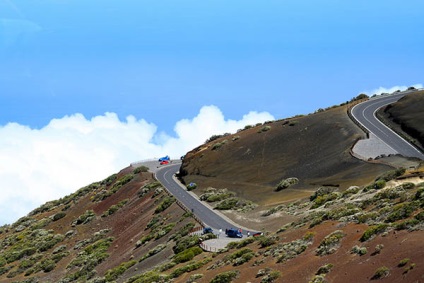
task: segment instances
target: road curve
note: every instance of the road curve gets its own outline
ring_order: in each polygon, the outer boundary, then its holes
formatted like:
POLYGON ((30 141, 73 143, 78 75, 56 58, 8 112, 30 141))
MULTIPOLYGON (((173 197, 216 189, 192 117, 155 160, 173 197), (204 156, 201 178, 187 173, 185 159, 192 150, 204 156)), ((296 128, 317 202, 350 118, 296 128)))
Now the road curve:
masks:
MULTIPOLYGON (((239 226, 230 220, 223 216, 218 214, 213 210, 205 205, 199 200, 191 194, 177 181, 173 177, 179 170, 181 163, 176 164, 168 165, 156 171, 155 176, 158 181, 178 200, 188 208, 192 210, 193 214, 204 223, 205 227, 206 226, 212 227, 217 232, 220 228, 224 231, 228 228, 239 228, 239 226)), ((243 227, 243 234, 247 233, 247 229, 243 227)))
POLYGON ((398 100, 409 93, 411 91, 404 91, 406 92, 401 92, 390 95, 368 100, 357 105, 352 108, 351 111, 352 116, 364 127, 397 153, 406 157, 415 157, 424 160, 424 154, 417 149, 397 134, 390 129, 379 120, 377 119, 375 114, 377 110, 398 100))

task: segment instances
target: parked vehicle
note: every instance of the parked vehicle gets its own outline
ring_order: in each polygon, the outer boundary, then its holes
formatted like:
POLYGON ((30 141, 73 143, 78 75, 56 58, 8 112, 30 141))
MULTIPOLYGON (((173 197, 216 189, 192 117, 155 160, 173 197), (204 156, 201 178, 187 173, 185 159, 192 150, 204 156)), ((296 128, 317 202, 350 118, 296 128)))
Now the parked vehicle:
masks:
POLYGON ((160 162, 160 165, 165 165, 169 164, 169 161, 168 160, 164 160, 160 162))
POLYGON ((159 158, 158 162, 159 160, 159 162, 166 161, 170 161, 170 157, 167 155, 164 157, 159 158))
POLYGON ((213 233, 213 229, 210 227, 205 227, 203 230, 202 234, 205 235, 203 234, 213 233))
POLYGON ((226 234, 228 237, 235 238, 241 238, 243 237, 242 233, 238 230, 233 228, 229 229, 226 230, 226 234))

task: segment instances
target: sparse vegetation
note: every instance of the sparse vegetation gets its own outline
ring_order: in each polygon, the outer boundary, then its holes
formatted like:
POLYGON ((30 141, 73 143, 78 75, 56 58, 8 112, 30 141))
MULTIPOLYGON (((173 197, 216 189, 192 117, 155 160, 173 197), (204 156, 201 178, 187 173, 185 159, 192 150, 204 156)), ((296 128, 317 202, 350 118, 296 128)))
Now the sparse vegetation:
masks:
MULTIPOLYGON (((225 189, 207 189, 201 198, 214 206, 220 204, 241 212, 255 205, 237 206, 248 202, 241 198, 259 200, 260 208, 248 214, 225 212, 226 216, 244 218, 244 224, 254 217, 256 228, 263 236, 248 237, 232 242, 222 249, 215 248, 208 240, 212 234, 200 235, 198 228, 203 225, 193 218, 193 214, 175 205, 159 182, 153 182, 150 174, 143 173, 144 169, 128 167, 104 180, 82 188, 75 193, 56 201, 48 202, 13 224, 0 226, 0 282, 34 283, 52 280, 59 283, 81 282, 94 283, 119 282, 131 283, 150 282, 229 282, 233 281, 276 282, 290 281, 292 276, 302 275, 303 281, 326 282, 344 276, 346 282, 374 280, 390 276, 385 280, 394 281, 405 280, 416 281, 423 261, 414 250, 410 249, 397 253, 399 246, 392 241, 418 240, 424 224, 424 183, 414 184, 423 174, 423 167, 409 168, 404 176, 396 176, 403 170, 394 170, 377 178, 373 174, 388 169, 380 164, 354 166, 348 165, 356 162, 337 155, 349 171, 337 172, 340 162, 333 163, 331 170, 319 156, 316 160, 306 151, 301 153, 312 161, 307 169, 315 176, 313 180, 309 177, 304 179, 305 160, 278 156, 282 168, 273 172, 268 145, 273 144, 295 150, 303 140, 288 144, 272 135, 282 131, 287 139, 299 132, 307 139, 307 134, 320 126, 297 117, 274 123, 259 124, 255 130, 244 132, 241 136, 231 136, 221 150, 213 152, 202 146, 187 154, 181 172, 199 169, 198 175, 191 175, 185 182, 198 182, 199 187, 196 192, 200 194, 205 186, 229 187, 232 191, 225 189), (302 178, 296 185, 281 193, 268 194, 275 190, 275 179, 286 175, 302 178), (338 263, 329 263, 335 256, 325 256, 336 252, 336 259, 347 264, 361 262, 363 269, 354 265, 356 279, 350 273, 342 275, 338 263), (237 175, 231 175, 231 165, 224 155, 229 155, 239 161, 237 175), (312 257, 321 257, 322 264, 311 267, 312 257), (268 125, 274 127, 265 134, 256 134, 268 125), (219 158, 223 165, 211 162, 209 155, 219 158), (393 264, 391 253, 403 255, 393 264), (226 169, 230 172, 220 184, 219 179, 226 169), (291 121, 299 121, 298 127, 292 128, 288 126, 291 121), (321 172, 331 172, 331 176, 317 175, 321 172), (250 168, 250 160, 255 160, 255 169, 250 168), (365 175, 359 172, 358 167, 365 171, 371 168, 365 175), (205 166, 206 162, 213 163, 214 168, 205 166), (224 271, 236 272, 234 277, 224 271), (209 249, 216 252, 205 252, 202 248, 209 249), (363 184, 373 179, 372 185, 363 184), (350 180, 360 185, 351 186, 350 180), (249 143, 251 139, 261 146, 249 143), (370 263, 378 263, 370 269, 370 263), (286 163, 294 168, 284 167, 286 163)), ((339 127, 348 132, 350 146, 357 133, 349 130, 345 124, 330 125, 335 132, 339 127)), ((340 142, 335 135, 323 131, 327 139, 334 139, 334 147, 340 142)), ((325 107, 317 116, 324 117, 334 109, 325 107)), ((333 158, 325 149, 319 147, 324 157, 333 158)), ((210 143, 209 148, 224 137, 210 143)), ((409 248, 414 242, 408 241, 409 248)))

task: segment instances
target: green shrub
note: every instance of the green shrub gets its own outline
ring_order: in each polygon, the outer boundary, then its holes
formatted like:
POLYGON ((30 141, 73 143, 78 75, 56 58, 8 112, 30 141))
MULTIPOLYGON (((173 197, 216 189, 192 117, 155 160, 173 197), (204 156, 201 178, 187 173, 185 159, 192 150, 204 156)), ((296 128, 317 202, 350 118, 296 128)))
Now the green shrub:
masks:
POLYGON ((148 172, 149 170, 149 168, 148 167, 143 165, 144 166, 140 166, 136 168, 133 170, 133 174, 138 174, 142 172, 148 172))
POLYGON ((178 264, 179 263, 187 262, 191 260, 197 255, 202 253, 203 251, 200 247, 196 246, 194 246, 175 255, 173 261, 178 264))
POLYGON ((166 196, 158 206, 156 207, 155 212, 155 213, 159 213, 162 212, 172 205, 175 201, 175 198, 172 196, 166 196))
POLYGON ((316 250, 316 254, 320 256, 334 253, 336 251, 336 247, 339 246, 341 239, 346 235, 340 230, 336 230, 324 238, 316 250))
POLYGON ((130 278, 127 282, 128 283, 143 283, 162 282, 166 282, 168 278, 167 277, 169 276, 159 274, 157 271, 153 270, 145 272, 134 276, 130 278))
POLYGON ((167 234, 174 228, 176 224, 174 223, 170 223, 157 229, 154 236, 156 240, 159 239, 167 234))
POLYGON ((176 278, 183 274, 183 273, 190 272, 196 270, 200 268, 211 261, 210 257, 205 259, 200 261, 191 262, 182 267, 180 267, 171 272, 170 277, 172 278, 176 278))
POLYGON ((104 186, 108 186, 112 184, 112 183, 116 181, 118 175, 117 174, 113 174, 111 175, 102 181, 101 182, 100 184, 104 186))
POLYGON ((423 207, 424 205, 424 187, 422 187, 418 189, 415 194, 414 199, 415 200, 420 201, 421 203, 421 207, 423 207))
POLYGON ((406 265, 410 260, 409 258, 405 258, 401 260, 400 260, 398 264, 398 267, 402 267, 406 265))
POLYGON ((344 191, 343 190, 342 197, 346 198, 352 195, 356 194, 360 191, 360 187, 356 186, 352 186, 350 187, 344 191))
POLYGON ((233 271, 228 271, 217 275, 209 282, 211 283, 229 283, 233 281, 239 274, 239 271, 237 270, 231 270, 233 271))
POLYGON ((213 135, 204 142, 207 143, 208 143, 216 140, 224 136, 222 135, 213 135))
POLYGON ((131 261, 121 263, 120 265, 112 269, 110 269, 106 272, 105 276, 105 280, 108 282, 115 280, 121 275, 128 269, 137 263, 135 260, 131 260, 131 261))
POLYGON ((117 204, 113 205, 110 206, 109 209, 102 214, 102 217, 105 217, 113 214, 125 205, 128 201, 128 199, 125 199, 117 204))
POLYGON ((368 228, 361 237, 360 240, 362 242, 366 241, 373 237, 374 235, 382 233, 386 231, 386 230, 389 226, 386 224, 377 224, 379 225, 374 225, 368 228))
POLYGON ((278 238, 279 237, 272 237, 264 236, 260 236, 258 241, 261 248, 268 247, 275 244, 277 242, 278 238))
POLYGON ((162 244, 159 244, 152 249, 148 251, 148 253, 144 255, 144 256, 139 259, 139 262, 141 262, 148 258, 157 254, 162 251, 162 250, 166 248, 166 245, 162 244))
POLYGON ((257 239, 254 237, 248 237, 240 241, 231 242, 227 244, 227 248, 232 249, 230 248, 235 248, 239 249, 244 247, 251 243, 252 243, 257 239))
POLYGON ((396 231, 397 230, 407 230, 411 229, 420 223, 420 221, 414 218, 413 219, 409 219, 399 223, 396 223, 394 227, 396 231))
POLYGON ((326 187, 321 187, 316 190, 313 195, 310 196, 310 201, 313 201, 320 196, 322 196, 327 195, 334 192, 338 190, 338 188, 337 187, 325 186, 326 187))
POLYGON ((199 236, 197 235, 189 235, 184 237, 183 237, 178 240, 173 248, 174 253, 177 254, 191 247, 198 245, 200 242, 199 236))
POLYGON ((72 224, 75 225, 85 224, 89 222, 93 219, 95 218, 95 214, 93 210, 87 210, 87 211, 78 217, 72 224))
POLYGON ((334 192, 327 194, 318 196, 318 197, 313 200, 313 205, 312 203, 311 209, 313 209, 317 208, 330 201, 337 199, 339 196, 339 194, 335 192, 334 192))
POLYGON ((303 238, 304 241, 308 242, 312 241, 314 237, 316 234, 316 232, 307 231, 304 235, 303 238))
POLYGON ((391 210, 393 211, 387 216, 386 222, 394 222, 398 220, 408 218, 418 207, 417 203, 415 202, 411 202, 409 203, 403 203, 395 205, 391 210))
POLYGON ((368 252, 366 247, 360 247, 356 245, 351 249, 351 253, 353 253, 357 254, 361 256, 367 254, 367 252, 368 252))
POLYGON ((291 178, 284 179, 280 181, 277 185, 275 189, 277 192, 287 188, 298 183, 299 181, 299 179, 295 177, 291 177, 291 178))
POLYGON ((222 146, 228 142, 229 141, 225 139, 225 140, 222 141, 214 144, 212 147, 212 150, 217 150, 222 147, 222 146))
POLYGON ((326 274, 330 272, 330 271, 333 266, 333 264, 329 263, 327 264, 326 264, 320 267, 316 273, 316 275, 326 274))
POLYGON ((269 273, 262 277, 261 281, 259 282, 264 283, 271 283, 276 281, 281 275, 282 274, 278 271, 275 270, 271 271, 269 273))
POLYGON ((233 266, 238 266, 243 264, 247 262, 256 255, 255 254, 254 252, 248 252, 243 254, 239 257, 234 260, 233 262, 233 266))
POLYGON ((54 261, 50 259, 46 259, 42 261, 41 262, 41 267, 44 272, 48 272, 52 271, 55 267, 56 266, 54 261))
POLYGON ((258 129, 258 133, 260 133, 268 131, 271 129, 271 126, 270 126, 266 125, 268 126, 263 126, 259 131, 258 129))
POLYGON ((382 180, 387 182, 403 175, 406 171, 406 169, 404 168, 400 168, 395 170, 389 171, 385 173, 376 179, 378 180, 382 180))
POLYGON ((228 198, 223 200, 215 206, 215 209, 220 210, 230 210, 236 207, 239 200, 238 198, 234 197, 230 198, 228 198))
POLYGON ((66 216, 66 213, 62 212, 58 212, 60 213, 56 213, 52 218, 53 221, 56 221, 66 216))
POLYGON ((375 272, 372 278, 370 279, 374 280, 383 278, 388 276, 390 271, 390 269, 388 267, 384 266, 379 268, 375 271, 375 272))

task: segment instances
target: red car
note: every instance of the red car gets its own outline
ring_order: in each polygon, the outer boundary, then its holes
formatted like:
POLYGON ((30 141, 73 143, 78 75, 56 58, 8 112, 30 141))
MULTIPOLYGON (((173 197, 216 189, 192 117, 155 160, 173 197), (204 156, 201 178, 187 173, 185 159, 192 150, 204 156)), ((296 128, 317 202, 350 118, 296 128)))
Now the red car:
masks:
POLYGON ((162 160, 160 163, 160 165, 165 165, 169 164, 169 161, 167 160, 162 160))

